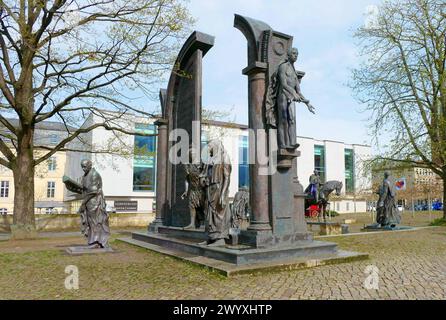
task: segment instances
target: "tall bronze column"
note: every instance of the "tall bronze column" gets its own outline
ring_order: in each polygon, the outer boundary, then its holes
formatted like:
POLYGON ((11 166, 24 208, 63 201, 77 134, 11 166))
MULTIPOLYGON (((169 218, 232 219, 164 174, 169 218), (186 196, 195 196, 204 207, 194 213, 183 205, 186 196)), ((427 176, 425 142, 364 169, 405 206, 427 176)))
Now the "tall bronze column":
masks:
POLYGON ((243 70, 243 74, 248 75, 248 92, 249 114, 249 128, 251 128, 249 145, 250 151, 250 156, 254 157, 253 162, 250 158, 250 205, 252 210, 251 222, 248 230, 257 231, 266 231, 271 230, 269 211, 269 199, 268 176, 266 173, 268 170, 268 163, 262 163, 261 158, 268 156, 267 134, 265 130, 264 117, 263 97, 265 96, 265 78, 267 70, 267 63, 256 62, 255 64, 243 70))
POLYGON ((168 152, 168 121, 164 119, 160 119, 155 122, 158 128, 157 131, 158 132, 157 145, 157 162, 156 185, 156 216, 154 221, 149 225, 148 230, 152 232, 157 232, 159 227, 164 225, 164 218, 166 210, 167 203, 166 184, 167 168, 168 152))

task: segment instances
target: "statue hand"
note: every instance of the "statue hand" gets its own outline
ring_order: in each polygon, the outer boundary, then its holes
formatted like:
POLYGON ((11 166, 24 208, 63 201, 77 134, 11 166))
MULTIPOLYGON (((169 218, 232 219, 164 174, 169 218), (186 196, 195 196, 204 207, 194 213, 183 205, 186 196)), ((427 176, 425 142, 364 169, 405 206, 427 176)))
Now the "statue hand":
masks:
POLYGON ((187 196, 187 192, 185 192, 181 195, 181 199, 184 200, 187 196))
POLYGON ((303 100, 300 95, 296 94, 295 94, 293 98, 294 101, 298 102, 302 102, 303 100))
POLYGON ((315 114, 315 109, 308 101, 307 105, 308 109, 311 113, 315 114))

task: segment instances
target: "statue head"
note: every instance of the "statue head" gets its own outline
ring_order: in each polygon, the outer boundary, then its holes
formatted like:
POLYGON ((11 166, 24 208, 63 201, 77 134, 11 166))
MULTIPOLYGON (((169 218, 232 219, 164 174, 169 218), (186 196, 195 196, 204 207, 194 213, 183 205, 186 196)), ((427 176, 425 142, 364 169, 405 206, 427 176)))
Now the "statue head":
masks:
POLYGON ((83 159, 81 162, 81 167, 85 174, 86 174, 90 171, 92 167, 92 163, 91 160, 87 159, 83 159))
POLYGON ((387 171, 385 171, 384 174, 384 178, 387 179, 390 175, 391 174, 387 171))
POLYGON ((222 142, 219 140, 213 140, 208 143, 207 148, 209 158, 208 158, 206 162, 216 164, 230 164, 230 161, 222 142))
POLYGON ((317 171, 316 169, 312 172, 316 175, 319 175, 318 169, 317 171))
POLYGON ((335 190, 336 196, 340 196, 341 195, 341 191, 343 186, 343 183, 340 181, 338 181, 335 187, 335 190))
POLYGON ((288 50, 288 60, 292 63, 296 62, 298 57, 298 49, 293 47, 288 50))

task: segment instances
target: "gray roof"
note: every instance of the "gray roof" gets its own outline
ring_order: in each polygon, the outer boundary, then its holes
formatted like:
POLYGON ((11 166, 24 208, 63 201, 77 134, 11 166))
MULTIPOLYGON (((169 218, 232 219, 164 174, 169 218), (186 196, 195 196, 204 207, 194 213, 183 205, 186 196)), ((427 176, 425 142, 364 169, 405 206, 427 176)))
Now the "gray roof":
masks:
MULTIPOLYGON (((66 132, 68 127, 68 130, 73 131, 78 130, 74 127, 70 126, 65 126, 65 124, 61 122, 49 121, 43 121, 36 124, 36 129, 40 130, 57 131, 62 131, 66 132)), ((18 119, 14 119, 8 118, 10 119, 5 119, 15 127, 19 127, 19 121, 18 119)), ((1 123, 0 126, 4 127, 1 123)))

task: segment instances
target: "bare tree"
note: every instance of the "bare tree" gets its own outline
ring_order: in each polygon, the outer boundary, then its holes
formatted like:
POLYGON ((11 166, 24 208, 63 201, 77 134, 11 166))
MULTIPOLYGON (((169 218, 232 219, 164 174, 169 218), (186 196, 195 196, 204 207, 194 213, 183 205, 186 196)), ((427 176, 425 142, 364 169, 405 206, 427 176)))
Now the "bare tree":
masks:
POLYGON ((12 170, 15 184, 13 231, 16 237, 26 237, 35 231, 34 208, 34 168, 83 134, 99 127, 131 134, 135 133, 117 125, 119 118, 130 112, 149 117, 153 116, 143 98, 151 95, 151 87, 161 79, 165 71, 173 62, 172 57, 193 22, 182 0, 0 0, 0 125, 3 129, 0 135, 0 164, 12 170), (35 129, 38 124, 51 119, 63 123, 67 129, 66 136, 54 147, 40 146, 33 141, 35 129), (91 111, 103 120, 89 126, 80 125, 91 111), (42 155, 36 156, 35 149, 46 150, 42 155), (18 126, 11 123, 10 118, 18 119, 18 126))
MULTIPOLYGON (((443 179, 443 192, 446 192, 446 53, 446 2, 442 0, 404 0, 402 1, 385 1, 378 9, 375 15, 368 21, 367 26, 359 28, 356 34, 364 61, 353 73, 352 86, 360 102, 365 104, 367 110, 371 113, 372 129, 375 137, 391 137, 378 160, 387 160, 429 168, 443 179)), ((444 208, 444 218, 446 218, 446 208, 444 208)))

